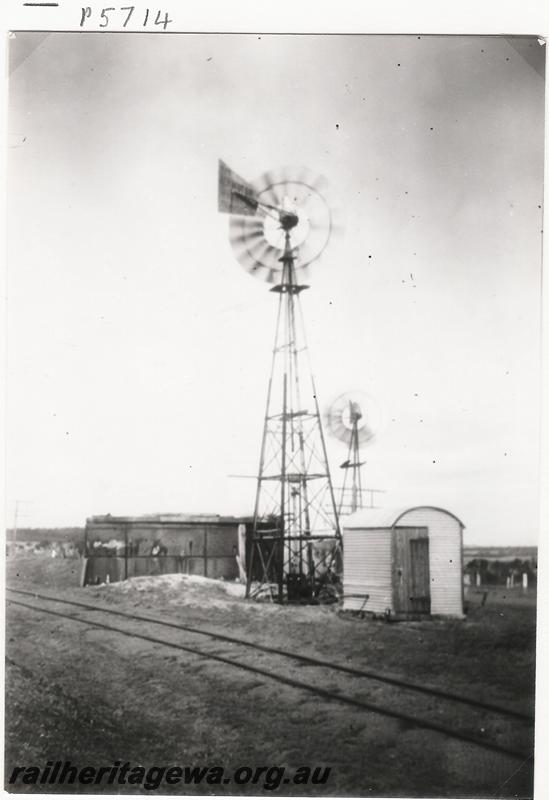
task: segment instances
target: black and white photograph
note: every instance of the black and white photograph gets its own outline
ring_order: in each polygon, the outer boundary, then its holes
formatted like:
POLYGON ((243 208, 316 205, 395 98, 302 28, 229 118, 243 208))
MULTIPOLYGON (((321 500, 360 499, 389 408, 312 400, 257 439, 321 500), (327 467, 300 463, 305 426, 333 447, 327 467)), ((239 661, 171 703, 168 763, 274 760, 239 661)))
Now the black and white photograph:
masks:
MULTIPOLYGON (((171 32, 169 14, 152 8, 136 32, 92 31, 94 7, 82 7, 78 31, 13 31, 8 34, 6 510, 5 791, 23 794, 113 794, 432 798, 533 798, 540 471, 545 39, 534 35, 171 32)), ((130 6, 103 11, 109 17, 142 13, 130 6)))

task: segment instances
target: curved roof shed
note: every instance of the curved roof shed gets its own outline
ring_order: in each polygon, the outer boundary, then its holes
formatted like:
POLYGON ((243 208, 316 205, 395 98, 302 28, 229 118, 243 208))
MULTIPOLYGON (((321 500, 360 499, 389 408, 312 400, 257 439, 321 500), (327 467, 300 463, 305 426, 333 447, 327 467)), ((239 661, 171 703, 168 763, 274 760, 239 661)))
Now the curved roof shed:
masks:
POLYGON ((463 617, 462 535, 464 526, 460 519, 449 511, 429 505, 404 508, 362 509, 343 521, 344 558, 344 609, 361 610, 403 618, 421 617, 429 615, 463 617))

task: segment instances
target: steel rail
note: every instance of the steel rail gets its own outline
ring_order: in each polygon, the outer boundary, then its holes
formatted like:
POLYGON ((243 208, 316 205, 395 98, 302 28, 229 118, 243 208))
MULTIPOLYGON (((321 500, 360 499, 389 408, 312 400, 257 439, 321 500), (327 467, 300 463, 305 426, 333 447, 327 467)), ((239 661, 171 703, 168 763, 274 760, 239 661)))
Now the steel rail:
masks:
POLYGON ((201 635, 239 645, 267 653, 287 657, 308 665, 327 668, 357 677, 363 677, 432 696, 461 703, 473 707, 516 718, 528 722, 534 722, 534 715, 448 691, 415 683, 393 676, 384 675, 373 671, 351 667, 315 657, 292 652, 284 649, 261 644, 229 635, 191 626, 159 619, 145 615, 135 614, 73 600, 68 600, 25 590, 6 587, 8 591, 23 595, 79 607, 92 611, 99 611, 124 618, 151 623, 174 629, 201 635))
POLYGON ((533 759, 533 754, 520 751, 468 734, 462 733, 444 725, 426 720, 373 703, 355 698, 314 685, 278 674, 270 670, 238 661, 219 654, 211 653, 190 646, 172 642, 98 622, 77 617, 59 611, 43 608, 16 600, 8 600, 9 604, 29 609, 36 612, 66 619, 103 630, 118 633, 123 635, 196 655, 253 673, 292 687, 303 690, 321 697, 402 721, 414 726, 433 731, 451 738, 517 759, 523 762, 533 759))

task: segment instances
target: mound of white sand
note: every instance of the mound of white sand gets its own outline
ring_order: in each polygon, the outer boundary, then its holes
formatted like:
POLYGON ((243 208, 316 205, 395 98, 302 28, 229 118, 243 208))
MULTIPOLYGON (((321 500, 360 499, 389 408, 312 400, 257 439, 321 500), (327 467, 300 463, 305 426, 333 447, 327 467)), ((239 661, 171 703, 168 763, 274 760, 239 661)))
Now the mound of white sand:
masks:
POLYGON ((232 603, 244 599, 246 586, 238 581, 233 582, 218 580, 196 575, 166 574, 155 576, 143 576, 130 578, 124 581, 101 585, 100 589, 110 594, 123 594, 146 593, 152 598, 161 596, 164 601, 179 605, 186 605, 226 607, 232 603))

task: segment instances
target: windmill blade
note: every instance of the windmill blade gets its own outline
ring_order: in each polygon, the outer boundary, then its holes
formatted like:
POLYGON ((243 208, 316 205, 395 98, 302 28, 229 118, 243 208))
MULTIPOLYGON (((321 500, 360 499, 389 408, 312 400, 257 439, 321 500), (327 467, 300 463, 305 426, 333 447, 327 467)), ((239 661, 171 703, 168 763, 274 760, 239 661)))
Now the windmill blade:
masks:
POLYGON ((376 434, 375 430, 366 423, 366 424, 358 427, 358 439, 361 444, 365 444, 371 441, 375 438, 376 434))
POLYGON ((301 280, 308 281, 310 277, 310 274, 309 263, 307 263, 299 268, 300 281, 301 280))
POLYGON ((276 205, 280 206, 286 193, 285 187, 291 187, 290 196, 294 193, 299 193, 298 201, 303 202, 306 198, 307 194, 311 192, 319 194, 319 186, 324 190, 328 184, 324 178, 313 173, 305 167, 287 166, 275 170, 271 170, 265 173, 252 183, 256 194, 266 201, 268 197, 276 198, 276 205))
POLYGON ((233 247, 238 247, 240 244, 244 245, 248 242, 253 242, 260 240, 264 237, 263 231, 261 227, 260 227, 255 230, 250 230, 246 232, 242 230, 231 230, 229 234, 229 241, 233 247))
POLYGON ((314 249, 313 251, 306 240, 302 245, 294 249, 296 261, 295 266, 296 270, 301 270, 310 265, 315 256, 314 249))
POLYGON ((270 269, 275 271, 280 272, 282 268, 279 258, 279 251, 275 248, 270 245, 268 251, 265 257, 266 264, 268 265, 270 269))
POLYGON ((237 259, 244 269, 253 275, 269 282, 274 282, 276 279, 276 273, 280 273, 281 267, 279 260, 279 252, 261 237, 252 242, 249 237, 240 235, 232 238, 231 243, 237 259))
POLYGON ((244 249, 237 253, 236 254, 236 258, 239 263, 243 266, 245 270, 249 272, 253 272, 258 269, 261 265, 257 263, 255 259, 252 257, 247 249, 244 249))
POLYGON ((309 169, 303 165, 286 165, 277 171, 277 179, 298 184, 311 183, 308 179, 312 179, 313 175, 309 169))
MULTIPOLYGON (((248 238, 250 237, 239 235, 241 236, 232 236, 230 239, 230 243, 237 260, 240 260, 246 254, 250 255, 250 251, 254 244, 254 239, 248 238)), ((261 237, 260 239, 255 241, 261 241, 261 237)))
POLYGON ((271 204, 277 208, 281 207, 284 197, 283 185, 284 181, 276 171, 271 170, 263 174, 260 178, 253 182, 253 187, 257 197, 266 202, 271 204))
POLYGON ((276 170, 269 170, 261 175, 256 179, 252 183, 253 187, 257 194, 258 194, 266 190, 270 187, 279 182, 279 179, 276 170))
POLYGON ((297 181, 292 181, 290 184, 292 190, 291 194, 291 198, 296 204, 302 208, 306 206, 316 194, 312 188, 308 184, 297 181))
POLYGON ((278 235, 273 242, 271 242, 272 246, 278 251, 279 255, 284 252, 285 244, 285 235, 283 230, 279 229, 278 235))
POLYGON ((278 251, 267 242, 263 242, 258 244, 252 249, 250 251, 251 256, 260 264, 270 270, 274 269, 280 271, 281 266, 278 260, 278 251))
POLYGON ((262 236, 263 236, 263 222, 256 220, 250 220, 249 218, 237 217, 231 217, 229 225, 229 238, 230 242, 236 241, 240 238, 253 240, 262 236))
POLYGON ((288 178, 296 183, 304 185, 311 189, 318 195, 324 196, 330 193, 330 185, 328 181, 322 174, 316 173, 303 166, 298 167, 287 167, 288 178))
POLYGON ((326 230, 326 226, 323 222, 319 222, 315 219, 309 220, 309 225, 312 233, 325 235, 326 243, 334 241, 340 241, 344 238, 345 232, 345 227, 341 220, 337 220, 332 216, 326 230))
POLYGON ((313 180, 312 185, 315 190, 319 194, 324 197, 330 194, 331 190, 330 185, 328 181, 324 176, 319 174, 319 175, 314 177, 313 180))
POLYGON ((350 444, 352 436, 352 432, 343 425, 338 425, 337 423, 333 423, 329 428, 331 435, 338 439, 346 444, 350 444))
POLYGON ((296 181, 302 183, 306 184, 314 189, 316 188, 316 184, 321 181, 321 175, 313 173, 312 171, 303 165, 296 168, 296 181))
POLYGON ((247 252, 240 255, 237 259, 243 268, 250 274, 257 278, 266 282, 271 282, 270 273, 273 271, 267 266, 258 262, 247 252))
POLYGON ((258 198, 266 204, 272 207, 273 212, 275 215, 279 213, 278 209, 282 208, 284 197, 282 186, 274 185, 267 188, 258 194, 258 198))
POLYGON ((237 231, 247 235, 256 231, 263 231, 264 222, 256 217, 252 218, 241 216, 233 215, 230 217, 229 228, 230 233, 237 231))
POLYGON ((314 262, 320 259, 327 245, 328 241, 327 237, 324 238, 324 241, 315 243, 312 237, 309 237, 300 247, 300 257, 299 261, 296 265, 297 268, 301 269, 312 264, 314 262))

